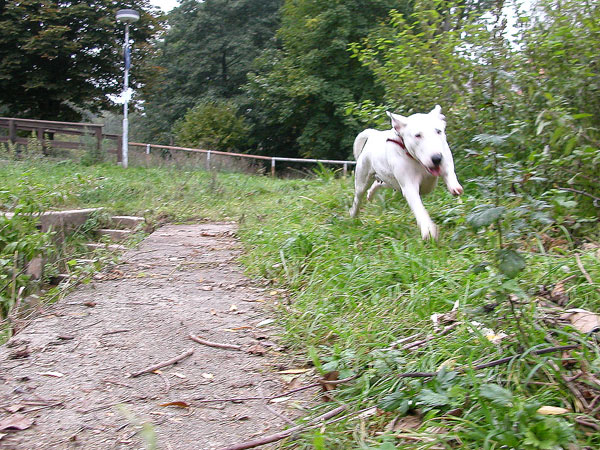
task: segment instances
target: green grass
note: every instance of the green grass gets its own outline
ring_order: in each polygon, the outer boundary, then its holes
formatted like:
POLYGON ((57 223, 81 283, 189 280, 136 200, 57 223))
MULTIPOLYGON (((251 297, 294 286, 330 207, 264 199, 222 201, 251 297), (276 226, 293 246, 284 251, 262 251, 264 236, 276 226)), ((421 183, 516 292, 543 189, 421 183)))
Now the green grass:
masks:
MULTIPOLYGON (((495 449, 566 448, 570 439, 594 449, 600 445, 599 435, 574 423, 575 416, 600 423, 585 412, 552 417, 534 413, 540 405, 560 406, 575 410, 577 404, 562 376, 572 376, 579 367, 597 375, 600 368, 598 349, 594 342, 563 323, 549 324, 539 304, 558 281, 571 277, 566 283, 568 306, 598 311, 600 304, 599 284, 590 284, 576 262, 577 253, 590 279, 600 281, 600 265, 596 234, 576 235, 564 226, 548 225, 511 237, 526 258, 526 268, 511 281, 499 273, 494 262, 496 235, 493 227, 474 232, 466 226, 465 219, 474 207, 484 202, 473 185, 459 202, 441 188, 425 200, 427 209, 442 229, 439 242, 423 242, 410 212, 401 196, 386 190, 364 208, 359 221, 347 217, 352 195, 352 179, 333 178, 326 170, 313 180, 284 180, 236 174, 212 174, 196 170, 123 168, 107 165, 84 167, 70 163, 18 162, 0 166, 0 179, 7 192, 17 193, 25 183, 51 208, 103 206, 118 214, 144 214, 153 221, 238 220, 245 251, 242 259, 250 275, 265 278, 288 293, 287 301, 280 301, 280 321, 286 326, 282 339, 292 352, 322 372, 337 370, 340 376, 359 375, 355 382, 339 388, 335 400, 351 404, 350 411, 378 405, 389 410, 367 419, 350 418, 286 444, 298 448, 348 449, 433 448, 495 449), (432 379, 398 379, 397 373, 438 371, 444 363, 449 371, 541 348, 574 342, 582 343, 580 350, 519 358, 509 364, 432 379), (457 301, 460 324, 449 335, 435 339, 416 350, 405 351, 391 345, 400 338, 416 335, 415 340, 434 332, 431 314, 449 312, 457 301), (418 414, 422 424, 410 440, 396 439, 384 428, 405 409, 418 414), (473 322, 509 336, 496 345, 483 336, 473 322), (555 246, 541 245, 544 235, 554 239, 555 246), (572 358, 571 366, 561 363, 561 355, 572 358), (450 410, 461 410, 457 416, 447 415, 450 410), (433 441, 422 439, 423 433, 434 437, 433 441), (436 435, 426 430, 441 426, 436 435), (506 298, 512 294, 514 310, 506 298)), ((334 406, 325 403, 314 410, 322 412, 334 406)))

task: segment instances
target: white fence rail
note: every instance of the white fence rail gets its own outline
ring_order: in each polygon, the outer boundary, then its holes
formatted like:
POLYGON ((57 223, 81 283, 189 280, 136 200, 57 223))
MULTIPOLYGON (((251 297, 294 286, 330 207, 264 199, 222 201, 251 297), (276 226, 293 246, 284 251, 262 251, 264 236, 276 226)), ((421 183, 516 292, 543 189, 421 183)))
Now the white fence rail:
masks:
POLYGON ((276 169, 276 165, 277 161, 282 162, 311 163, 323 164, 342 165, 344 176, 347 175, 348 167, 357 163, 354 161, 332 160, 322 159, 309 159, 297 158, 275 157, 247 154, 201 149, 163 145, 139 143, 130 142, 129 145, 131 146, 144 148, 146 154, 150 154, 152 149, 162 150, 160 149, 188 152, 206 154, 206 166, 209 170, 211 166, 211 155, 216 155, 227 156, 251 159, 267 161, 271 161, 271 175, 275 177, 276 169))

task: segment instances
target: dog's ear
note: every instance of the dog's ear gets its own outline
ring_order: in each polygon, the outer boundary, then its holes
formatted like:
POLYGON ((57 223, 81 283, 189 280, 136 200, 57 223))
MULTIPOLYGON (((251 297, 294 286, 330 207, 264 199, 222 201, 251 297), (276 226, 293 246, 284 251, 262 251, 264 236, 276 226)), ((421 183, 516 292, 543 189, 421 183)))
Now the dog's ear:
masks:
POLYGON ((406 126, 406 117, 386 111, 386 114, 390 117, 392 126, 396 131, 396 132, 400 133, 402 129, 406 126))
POLYGON ((445 116, 441 113, 441 109, 442 110, 440 105, 436 105, 433 110, 432 110, 428 113, 431 115, 438 116, 441 120, 445 121, 445 116))

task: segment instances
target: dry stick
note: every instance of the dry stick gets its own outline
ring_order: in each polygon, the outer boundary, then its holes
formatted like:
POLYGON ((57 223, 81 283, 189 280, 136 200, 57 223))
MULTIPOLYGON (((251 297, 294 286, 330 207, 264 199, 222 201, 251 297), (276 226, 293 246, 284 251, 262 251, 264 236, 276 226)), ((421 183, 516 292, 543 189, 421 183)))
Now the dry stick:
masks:
MULTIPOLYGON (((594 281, 584 267, 580 257, 578 254, 575 254, 575 257, 577 265, 584 276, 590 285, 594 286, 594 281)), ((599 291, 600 293, 600 289, 596 289, 599 291)))
POLYGON ((355 379, 358 378, 359 374, 353 376, 339 380, 317 382, 309 385, 299 387, 289 391, 276 395, 269 397, 249 397, 229 398, 207 399, 198 399, 198 403, 206 403, 229 402, 237 402, 255 400, 271 400, 316 387, 322 387, 324 383, 336 385, 346 383, 355 379))
MULTIPOLYGON (((522 354, 504 358, 477 365, 472 367, 472 370, 479 370, 504 364, 505 364, 510 362, 522 354)), ((538 355, 579 348, 578 344, 577 344, 554 347, 532 351, 531 354, 538 355)), ((398 377, 403 378, 434 377, 439 373, 437 372, 411 372, 409 373, 402 373, 397 375, 398 377)))
POLYGON ((178 356, 170 360, 153 365, 142 370, 131 374, 130 377, 136 377, 145 373, 148 373, 173 364, 192 355, 195 351, 192 349, 190 349, 178 356))
MULTIPOLYGON (((284 439, 296 433, 306 429, 310 426, 309 425, 301 425, 293 427, 279 433, 266 436, 265 437, 218 449, 219 450, 242 450, 249 449, 284 439)), ((315 418, 311 419, 309 423, 324 421, 338 415, 346 409, 349 405, 343 405, 315 418)))
POLYGON ((110 335, 114 334, 123 333, 131 331, 130 329, 115 329, 117 330, 107 331, 102 333, 102 335, 110 335))
POLYGON ((455 328, 461 323, 457 322, 447 327, 438 334, 436 335, 431 335, 419 341, 417 341, 407 344, 402 347, 403 350, 407 350, 424 344, 431 340, 441 337, 447 334, 455 328))
POLYGON ((200 344, 216 348, 234 350, 240 350, 243 348, 239 345, 219 343, 214 342, 203 339, 192 334, 190 334, 188 338, 200 344))

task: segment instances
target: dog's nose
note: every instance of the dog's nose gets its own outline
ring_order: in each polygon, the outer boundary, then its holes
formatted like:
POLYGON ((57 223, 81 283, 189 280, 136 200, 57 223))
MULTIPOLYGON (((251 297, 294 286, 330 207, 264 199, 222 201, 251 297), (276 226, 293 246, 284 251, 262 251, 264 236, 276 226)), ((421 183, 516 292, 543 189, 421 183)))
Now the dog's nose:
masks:
POLYGON ((435 166, 439 166, 442 160, 442 154, 440 153, 436 154, 434 154, 431 158, 431 160, 434 165, 435 166))

